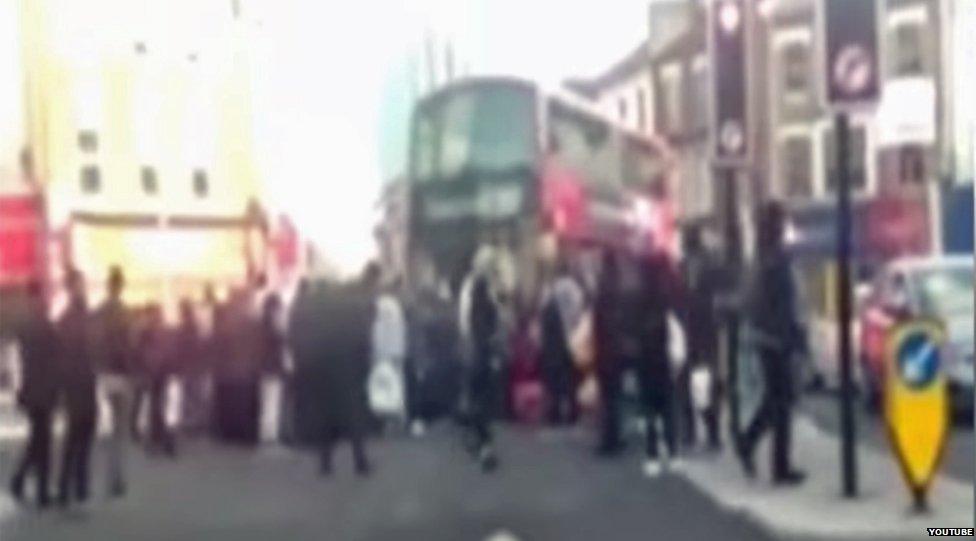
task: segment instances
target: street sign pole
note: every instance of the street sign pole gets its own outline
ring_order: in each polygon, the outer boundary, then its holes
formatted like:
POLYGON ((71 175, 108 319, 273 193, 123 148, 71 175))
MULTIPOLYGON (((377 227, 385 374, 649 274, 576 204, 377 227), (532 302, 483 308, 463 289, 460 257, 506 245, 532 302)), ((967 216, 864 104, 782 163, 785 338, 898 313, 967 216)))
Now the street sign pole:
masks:
POLYGON ((850 324, 851 314, 850 254, 851 250, 851 217, 849 155, 849 121, 847 113, 840 112, 836 114, 835 125, 837 144, 837 214, 838 220, 837 237, 838 287, 837 291, 839 350, 841 377, 841 388, 840 399, 842 482, 844 497, 856 497, 858 490, 857 466, 855 447, 855 427, 853 397, 851 344, 850 324))
MULTIPOLYGON (((739 309, 730 309, 727 316, 726 338, 728 389, 730 432, 732 436, 734 448, 738 448, 741 431, 739 389, 739 309)), ((725 199, 726 207, 724 212, 725 260, 730 276, 738 277, 741 270, 741 238, 737 216, 738 208, 738 191, 737 172, 734 167, 724 167, 723 172, 725 184, 725 199)))
MULTIPOLYGON (((724 204, 714 209, 722 224, 729 298, 734 297, 739 285, 742 258, 740 225, 738 218, 738 172, 749 168, 752 152, 752 132, 750 123, 748 62, 749 36, 748 30, 752 14, 747 0, 711 0, 708 5, 707 44, 711 66, 710 129, 709 143, 716 184, 720 185, 724 204)), ((730 431, 732 443, 738 447, 741 419, 739 393, 739 306, 730 305, 725 307, 725 335, 730 431)))
POLYGON ((880 65, 878 40, 879 0, 865 0, 854 2, 847 0, 824 0, 817 4, 823 39, 824 97, 827 105, 835 111, 837 191, 837 225, 836 254, 838 269, 837 298, 838 350, 837 354, 841 372, 841 391, 839 395, 839 409, 841 429, 841 466, 842 494, 846 497, 857 497, 858 489, 852 374, 851 339, 851 220, 849 114, 852 109, 872 109, 880 99, 880 65))

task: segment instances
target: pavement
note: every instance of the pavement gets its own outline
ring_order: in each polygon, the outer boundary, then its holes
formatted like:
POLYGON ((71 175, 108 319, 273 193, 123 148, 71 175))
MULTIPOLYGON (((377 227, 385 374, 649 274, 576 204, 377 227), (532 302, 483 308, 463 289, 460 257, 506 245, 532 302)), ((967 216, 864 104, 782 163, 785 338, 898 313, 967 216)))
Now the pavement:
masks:
MULTIPOLYGON (((944 475, 962 482, 973 484, 976 479, 976 439, 972 422, 966 419, 953 422, 944 452, 940 470, 944 475)), ((836 435, 840 433, 838 396, 834 393, 826 392, 817 392, 804 395, 799 405, 799 410, 825 432, 836 435)), ((855 425, 858 441, 869 448, 882 453, 891 453, 891 446, 883 419, 878 412, 866 412, 860 400, 855 400, 855 425)))
POLYGON ((793 459, 795 464, 808 473, 807 481, 800 487, 775 487, 769 481, 769 440, 762 442, 755 457, 759 479, 750 481, 744 477, 737 459, 732 453, 689 461, 686 476, 726 510, 744 513, 779 535, 794 538, 822 538, 887 540, 928 538, 928 527, 973 527, 975 506, 973 481, 965 482, 940 473, 933 482, 929 497, 931 512, 922 515, 912 512, 910 498, 894 456, 861 441, 857 447, 859 495, 854 499, 842 497, 839 438, 818 426, 809 416, 799 415, 794 418, 793 441, 793 459))

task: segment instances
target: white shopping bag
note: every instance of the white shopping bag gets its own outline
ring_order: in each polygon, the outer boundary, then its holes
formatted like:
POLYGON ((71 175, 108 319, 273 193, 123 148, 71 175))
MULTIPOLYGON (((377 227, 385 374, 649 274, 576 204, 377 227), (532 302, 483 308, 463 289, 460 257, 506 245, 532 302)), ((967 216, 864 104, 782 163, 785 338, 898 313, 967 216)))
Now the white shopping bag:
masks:
POLYGON ((267 377, 262 378, 260 390, 261 394, 261 408, 259 420, 259 437, 261 442, 274 442, 280 440, 280 425, 282 402, 282 382, 280 378, 274 377, 267 377))
POLYGON ((402 376, 390 362, 378 362, 371 371, 368 382, 368 395, 370 407, 376 415, 401 416, 404 412, 404 393, 402 376))
POLYGON ((708 409, 711 405, 711 398, 712 376, 711 370, 705 367, 699 367, 692 370, 689 380, 691 397, 693 406, 696 411, 702 412, 708 409))
POLYGON ((687 360, 687 350, 686 335, 680 321, 673 314, 669 314, 667 319, 668 331, 668 340, 669 356, 671 361, 672 367, 676 372, 684 366, 687 360))

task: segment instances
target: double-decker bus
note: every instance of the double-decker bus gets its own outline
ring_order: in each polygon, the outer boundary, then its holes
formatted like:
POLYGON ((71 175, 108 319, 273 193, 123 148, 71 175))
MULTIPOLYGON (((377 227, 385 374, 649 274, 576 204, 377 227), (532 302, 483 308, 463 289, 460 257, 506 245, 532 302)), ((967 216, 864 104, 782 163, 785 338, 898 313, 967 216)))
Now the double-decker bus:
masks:
POLYGON ((669 149, 661 140, 634 132, 602 116, 590 104, 561 91, 547 91, 530 82, 513 78, 468 78, 451 84, 419 100, 414 111, 410 135, 407 283, 414 286, 445 279, 455 286, 469 270, 473 254, 482 246, 492 246, 496 252, 508 255, 516 292, 523 295, 534 293, 544 262, 543 252, 552 252, 552 246, 565 257, 592 255, 593 248, 630 246, 641 241, 652 249, 667 249, 673 241, 671 210, 666 187, 673 184, 674 160, 669 149))

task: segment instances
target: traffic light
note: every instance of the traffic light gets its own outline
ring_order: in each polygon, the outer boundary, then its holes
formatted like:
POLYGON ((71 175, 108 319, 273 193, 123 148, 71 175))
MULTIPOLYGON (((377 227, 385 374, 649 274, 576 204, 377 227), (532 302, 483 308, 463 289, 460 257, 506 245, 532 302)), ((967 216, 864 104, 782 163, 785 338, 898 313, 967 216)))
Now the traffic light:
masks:
POLYGON ((708 16, 708 43, 712 69, 711 92, 712 102, 711 143, 713 159, 717 165, 738 166, 746 165, 750 154, 749 122, 747 102, 748 97, 747 56, 747 21, 746 0, 712 0, 708 16))
POLYGON ((880 95, 878 40, 877 26, 878 16, 878 0, 823 0, 822 12, 825 59, 824 63, 826 88, 825 96, 828 104, 835 106, 849 106, 876 102, 880 95))

